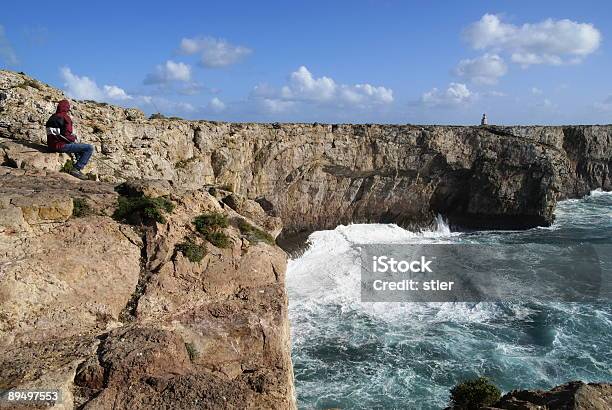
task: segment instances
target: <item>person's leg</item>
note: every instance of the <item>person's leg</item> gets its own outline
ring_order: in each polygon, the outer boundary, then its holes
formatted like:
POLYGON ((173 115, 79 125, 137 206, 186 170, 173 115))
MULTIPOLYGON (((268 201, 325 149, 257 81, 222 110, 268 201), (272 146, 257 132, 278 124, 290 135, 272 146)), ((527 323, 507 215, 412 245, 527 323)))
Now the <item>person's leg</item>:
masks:
POLYGON ((66 144, 59 150, 60 152, 71 153, 75 154, 78 158, 75 168, 80 171, 85 167, 92 155, 94 150, 93 146, 89 144, 73 143, 69 143, 71 144, 66 144))

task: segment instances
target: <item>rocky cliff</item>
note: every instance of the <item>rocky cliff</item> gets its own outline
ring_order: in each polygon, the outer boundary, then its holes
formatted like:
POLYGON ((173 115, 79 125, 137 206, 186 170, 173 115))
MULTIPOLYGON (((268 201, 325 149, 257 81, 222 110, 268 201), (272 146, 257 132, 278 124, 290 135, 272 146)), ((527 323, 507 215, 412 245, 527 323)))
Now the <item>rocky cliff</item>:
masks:
POLYGON ((84 182, 57 172, 0 167, 0 388, 60 388, 62 400, 58 408, 72 409, 231 408, 294 408, 287 302, 284 284, 286 254, 269 240, 280 231, 280 220, 267 216, 258 204, 222 190, 182 190, 160 180, 123 185, 121 198, 111 183, 84 182), (192 221, 200 214, 222 215, 229 221, 223 230, 227 243, 216 242, 199 234, 192 221), (157 221, 146 220, 149 211, 144 211, 143 221, 132 220, 142 210, 134 206, 123 221, 117 220, 117 204, 140 204, 144 197, 149 202, 161 197, 169 205, 157 221), (192 259, 190 249, 200 252, 192 259))
MULTIPOLYGON (((407 226, 426 226, 438 212, 457 225, 479 228, 522 228, 551 224, 556 201, 563 198, 581 196, 596 188, 612 189, 612 126, 576 126, 470 127, 391 125, 263 124, 190 121, 176 119, 146 119, 141 111, 80 100, 75 104, 73 112, 77 133, 98 150, 90 169, 104 181, 118 182, 133 178, 151 178, 171 180, 177 186, 196 188, 209 184, 224 186, 260 203, 265 210, 283 220, 285 234, 334 227, 342 222, 394 222, 407 226)), ((62 96, 61 92, 21 74, 3 71, 0 75, 0 107, 3 125, 0 132, 6 138, 38 144, 46 138, 42 125, 62 96)), ((5 149, 5 162, 27 167, 28 160, 5 149)))
MULTIPOLYGON (((89 101, 76 101, 73 114, 76 131, 83 141, 95 144, 97 152, 88 170, 99 180, 82 182, 58 171, 70 157, 45 151, 43 125, 63 93, 22 74, 0 70, 0 388, 58 386, 63 394, 62 408, 294 408, 285 286, 286 254, 274 244, 275 236, 333 227, 340 223, 367 221, 392 222, 422 228, 439 212, 455 224, 468 227, 525 227, 550 224, 557 199, 580 196, 595 188, 612 189, 612 126, 532 127, 460 127, 393 125, 243 124, 146 118, 142 112, 89 101), (227 219, 223 241, 202 234, 193 221, 204 213, 227 219), (117 217, 122 206, 140 201, 171 206, 132 217, 117 217)), ((511 396, 508 407, 524 396, 511 396)))

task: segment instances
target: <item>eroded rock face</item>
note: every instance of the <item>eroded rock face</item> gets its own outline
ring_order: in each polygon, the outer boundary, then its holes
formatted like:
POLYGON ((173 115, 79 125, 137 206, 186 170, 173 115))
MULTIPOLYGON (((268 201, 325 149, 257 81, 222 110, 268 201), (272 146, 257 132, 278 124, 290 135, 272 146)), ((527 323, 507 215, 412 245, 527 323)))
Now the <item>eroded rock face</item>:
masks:
MULTIPOLYGON (((140 111, 81 101, 74 104, 75 127, 82 140, 95 144, 97 152, 90 169, 103 180, 113 182, 142 178, 170 179, 175 185, 193 189, 208 184, 225 186, 242 195, 256 200, 270 213, 283 218, 285 234, 306 230, 333 228, 339 224, 351 222, 394 222, 408 226, 427 226, 438 212, 457 225, 480 228, 522 228, 551 224, 556 201, 563 198, 581 196, 595 188, 612 189, 612 126, 528 127, 467 127, 392 125, 241 124, 162 119, 146 120, 140 111)), ((45 140, 43 125, 62 93, 41 83, 34 87, 26 85, 28 77, 7 71, 0 71, 0 88, 7 96, 3 103, 4 137, 35 143, 45 140)))
POLYGON ((556 387, 548 391, 536 390, 515 390, 510 392, 503 396, 501 400, 494 405, 493 408, 520 410, 556 409, 579 410, 606 410, 612 408, 612 385, 605 383, 586 383, 578 381, 574 381, 556 387))
POLYGON ((276 235, 280 230, 280 219, 267 215, 257 203, 221 189, 190 190, 172 187, 167 181, 135 181, 117 189, 113 184, 79 180, 54 171, 17 169, 0 166, 0 373, 0 389, 51 386, 61 389, 63 401, 59 408, 189 409, 194 408, 295 408, 285 287, 286 254, 279 248, 264 241, 249 240, 239 229, 239 220, 276 235), (166 196, 176 207, 165 216, 166 222, 134 227, 111 219, 118 200, 118 191, 131 195, 166 196), (223 231, 229 236, 229 248, 216 248, 195 231, 193 220, 197 215, 213 211, 227 216, 231 225, 223 231), (206 254, 200 262, 191 262, 176 245, 188 241, 206 248, 206 254))

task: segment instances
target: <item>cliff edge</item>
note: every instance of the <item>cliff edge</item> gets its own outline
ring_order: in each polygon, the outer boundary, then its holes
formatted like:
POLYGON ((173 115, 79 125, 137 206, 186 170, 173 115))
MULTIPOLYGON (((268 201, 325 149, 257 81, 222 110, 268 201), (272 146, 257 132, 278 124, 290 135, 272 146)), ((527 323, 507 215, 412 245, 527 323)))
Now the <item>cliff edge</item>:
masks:
MULTIPOLYGON (((429 225, 437 213, 443 214, 452 224, 469 228, 525 228, 553 223, 555 203, 560 199, 582 196, 595 188, 612 189, 612 126, 580 126, 460 127, 456 126, 287 124, 226 123, 173 119, 146 119, 141 111, 87 101, 75 102, 72 114, 77 132, 84 141, 94 144, 97 151, 90 169, 104 181, 117 182, 138 178, 170 179, 177 186, 196 188, 213 184, 226 187, 260 203, 267 212, 280 217, 284 223, 284 237, 297 232, 333 228, 343 222, 391 222, 410 227, 421 227, 429 225)), ((2 114, 0 137, 36 144, 46 139, 42 126, 63 94, 58 90, 18 73, 0 71, 0 110, 2 114)), ((4 162, 27 166, 27 160, 14 159, 5 149, 4 162)))

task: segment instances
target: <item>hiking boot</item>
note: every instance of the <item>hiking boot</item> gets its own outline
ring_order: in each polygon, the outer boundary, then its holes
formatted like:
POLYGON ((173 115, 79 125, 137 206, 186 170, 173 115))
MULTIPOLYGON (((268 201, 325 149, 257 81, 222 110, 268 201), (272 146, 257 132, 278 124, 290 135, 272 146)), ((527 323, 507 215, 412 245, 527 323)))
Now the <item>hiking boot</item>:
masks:
POLYGON ((79 179, 84 180, 88 180, 89 178, 79 170, 77 169, 75 169, 71 171, 70 170, 69 174, 79 179))

